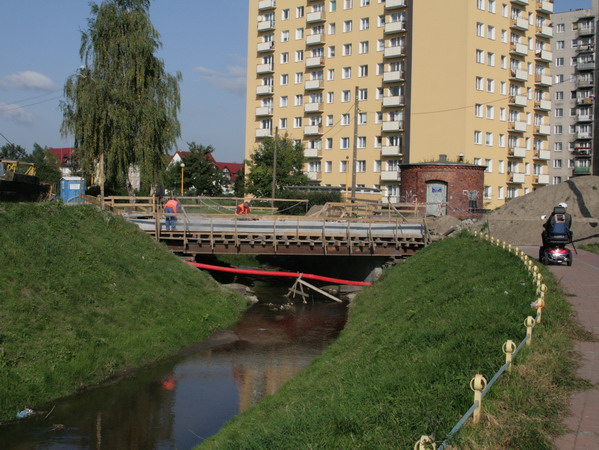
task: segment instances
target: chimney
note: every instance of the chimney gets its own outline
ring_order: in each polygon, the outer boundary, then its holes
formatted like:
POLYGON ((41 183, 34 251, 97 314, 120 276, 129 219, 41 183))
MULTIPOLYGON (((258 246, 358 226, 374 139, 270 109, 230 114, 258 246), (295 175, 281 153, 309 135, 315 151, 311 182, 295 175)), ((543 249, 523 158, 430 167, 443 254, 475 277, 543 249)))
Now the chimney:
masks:
POLYGON ((440 154, 439 157, 439 162, 447 162, 447 155, 445 154, 440 154))

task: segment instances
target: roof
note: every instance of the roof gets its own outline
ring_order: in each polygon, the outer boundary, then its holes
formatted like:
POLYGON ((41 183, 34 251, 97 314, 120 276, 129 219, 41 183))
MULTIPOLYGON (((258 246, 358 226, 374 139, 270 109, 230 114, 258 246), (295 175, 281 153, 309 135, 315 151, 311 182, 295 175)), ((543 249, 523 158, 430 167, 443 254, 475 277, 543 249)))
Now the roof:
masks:
POLYGON ((68 148, 49 148, 48 151, 54 154, 58 159, 60 163, 64 163, 71 159, 75 148, 70 147, 68 148))
MULTIPOLYGON (((243 163, 221 162, 216 161, 212 153, 208 153, 206 156, 210 161, 214 163, 217 168, 221 171, 227 170, 229 173, 232 181, 235 181, 237 173, 242 169, 244 165, 243 163)), ((191 152, 187 151, 176 151, 171 157, 168 162, 167 167, 171 165, 176 156, 178 156, 178 159, 183 160, 191 155, 191 152)))

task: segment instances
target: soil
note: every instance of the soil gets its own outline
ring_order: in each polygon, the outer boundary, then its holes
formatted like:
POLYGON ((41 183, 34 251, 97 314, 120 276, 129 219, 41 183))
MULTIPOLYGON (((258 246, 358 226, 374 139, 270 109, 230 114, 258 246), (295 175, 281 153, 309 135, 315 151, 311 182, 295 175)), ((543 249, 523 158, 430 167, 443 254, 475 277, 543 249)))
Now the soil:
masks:
POLYGON ((542 228, 544 221, 541 216, 550 214, 554 206, 564 201, 568 206, 567 210, 572 216, 573 222, 572 229, 575 245, 599 242, 599 176, 580 176, 556 185, 549 185, 538 189, 524 196, 512 199, 503 206, 493 211, 469 227, 471 230, 486 231, 492 236, 514 245, 540 245, 542 228))

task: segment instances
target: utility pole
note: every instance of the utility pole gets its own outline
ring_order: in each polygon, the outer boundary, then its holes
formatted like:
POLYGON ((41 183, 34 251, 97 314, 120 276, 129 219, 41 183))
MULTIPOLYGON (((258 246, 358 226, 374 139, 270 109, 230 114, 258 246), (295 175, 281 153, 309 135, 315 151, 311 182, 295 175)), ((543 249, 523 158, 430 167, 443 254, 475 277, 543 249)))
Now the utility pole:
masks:
POLYGON ((271 207, 274 213, 274 202, 276 187, 276 178, 277 156, 277 151, 278 131, 278 127, 275 127, 274 145, 273 164, 272 186, 271 189, 271 207))
POLYGON ((354 118, 354 133, 353 144, 352 167, 352 180, 351 195, 352 201, 353 203, 355 198, 356 178, 356 171, 357 149, 358 127, 358 114, 359 110, 358 101, 358 93, 359 89, 357 85, 355 89, 354 118))

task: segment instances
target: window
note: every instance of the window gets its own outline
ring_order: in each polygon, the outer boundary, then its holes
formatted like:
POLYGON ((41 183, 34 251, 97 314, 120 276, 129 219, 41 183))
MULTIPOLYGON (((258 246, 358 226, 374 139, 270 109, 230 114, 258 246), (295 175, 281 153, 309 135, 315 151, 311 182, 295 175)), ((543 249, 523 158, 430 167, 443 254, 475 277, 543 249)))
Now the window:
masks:
POLYGON ((480 10, 485 10, 485 0, 477 0, 477 8, 480 10))
POLYGON ((288 97, 286 96, 281 96, 280 99, 280 107, 287 107, 288 105, 288 97))
POLYGON ((289 62, 289 56, 288 52, 282 52, 280 56, 280 60, 281 64, 285 64, 289 62))
POLYGON ((361 41, 359 45, 359 52, 360 54, 364 54, 368 53, 369 49, 369 42, 367 41, 361 41))
POLYGON ((295 54, 295 61, 298 62, 303 61, 304 54, 303 50, 297 50, 295 54))
POLYGON ((282 129, 287 129, 287 122, 288 124, 287 118, 283 118, 279 119, 279 128, 282 129))
POLYGON ((325 149, 332 149, 333 145, 333 139, 331 138, 327 138, 325 142, 325 149))
POLYGON ((369 29, 369 18, 364 18, 360 19, 360 30, 365 30, 369 29))
POLYGON ((485 200, 491 200, 492 198, 492 187, 490 186, 484 186, 484 191, 483 195, 485 200))
POLYGON ((363 65, 359 66, 359 77, 367 77, 368 75, 368 65, 363 65))
POLYGON ((561 24, 557 24, 556 28, 556 32, 559 33, 563 33, 565 30, 565 24, 563 23, 559 23, 561 24))
POLYGON ((476 90, 480 90, 481 92, 484 88, 483 79, 484 78, 476 76, 476 90))
POLYGON ((294 120, 294 128, 301 128, 302 124, 302 117, 295 117, 294 120))
POLYGON ((381 161, 379 160, 374 160, 373 163, 373 172, 375 173, 379 173, 381 170, 381 161))
POLYGON ((349 137, 341 137, 340 140, 340 148, 343 149, 348 149, 349 147, 349 141, 350 141, 349 137))
POLYGON ((304 29, 302 28, 297 28, 296 30, 295 39, 298 40, 302 40, 304 37, 304 29))
POLYGON ((351 100, 351 91, 349 90, 343 90, 342 93, 342 102, 350 102, 351 100))
POLYGON ((342 70, 342 79, 347 79, 351 78, 351 67, 344 67, 342 70))
POLYGON ((503 134, 499 134, 498 145, 501 148, 505 148, 505 135, 503 134))
POLYGON ((343 126, 349 126, 350 124, 350 114, 349 114, 346 113, 341 115, 341 119, 340 124, 343 126))
POLYGON ((283 9, 282 12, 281 16, 282 20, 288 20, 290 16, 290 13, 289 9, 283 9))
POLYGON ((335 57, 335 46, 329 46, 328 49, 328 57, 331 58, 335 57))
MULTIPOLYGON (((366 161, 362 160, 358 160, 355 162, 356 168, 356 172, 359 173, 364 173, 366 170, 366 161)), ((358 140, 359 142, 359 139, 358 140)))
POLYGON ((487 65, 490 66, 495 66, 495 54, 491 52, 488 52, 487 55, 487 65))
POLYGON ((484 51, 479 49, 477 49, 476 52, 476 62, 482 64, 484 63, 484 51))
POLYGON ((507 57, 504 55, 502 55, 501 58, 501 68, 503 69, 507 69, 507 57))
POLYGON ((493 93, 495 89, 494 84, 494 80, 492 79, 487 79, 487 90, 488 92, 493 93))
POLYGON ((476 35, 480 37, 484 37, 484 25, 483 23, 477 22, 476 25, 476 35))
POLYGON ((559 50, 564 49, 565 47, 565 41, 561 40, 563 41, 557 41, 556 44, 556 49, 559 50))
POLYGON ((564 65, 564 58, 562 57, 557 57, 555 60, 555 66, 559 67, 564 65))
POLYGON ((485 137, 485 145, 490 146, 494 145, 493 144, 493 133, 489 132, 486 132, 485 137))
POLYGON ((491 120, 494 119, 494 106, 490 105, 487 105, 486 108, 486 118, 491 120))
POLYGON ((496 36, 495 27, 489 25, 487 28, 487 38, 491 40, 495 40, 496 38, 496 36))
POLYGON ((332 161, 325 161, 325 165, 324 170, 325 173, 331 173, 332 171, 332 161))
POLYGON ((360 3, 361 7, 369 6, 370 4, 370 0, 361 0, 360 3))
POLYGON ((334 80, 334 69, 328 69, 327 72, 327 80, 330 81, 334 80))
POLYGON ((561 169, 562 167, 562 160, 560 159, 554 159, 553 162, 553 168, 557 169, 561 169))
POLYGON ((385 16, 383 15, 379 15, 377 19, 377 26, 380 27, 384 27, 385 25, 385 16))
POLYGON ((295 84, 299 84, 303 83, 303 72, 297 72, 295 75, 295 84))
POLYGON ((352 21, 350 20, 345 20, 343 26, 343 32, 351 32, 352 30, 352 21))
POLYGON ((340 173, 346 173, 347 171, 347 161, 340 161, 339 168, 340 173))
POLYGON ((288 42, 289 40, 289 31, 287 30, 285 30, 281 32, 281 42, 288 42))
POLYGON ((358 89, 358 100, 363 101, 367 100, 368 98, 368 90, 365 88, 360 88, 362 89, 358 89))
POLYGON ((483 108, 481 104, 475 104, 475 117, 483 118, 483 108))
POLYGON ((563 108, 556 108, 555 111, 555 117, 563 117, 563 108))
MULTIPOLYGON (((366 146, 366 137, 362 136, 359 136, 357 140, 357 148, 365 148, 366 146)), ((364 169, 363 171, 365 171, 364 169)))
POLYGON ((344 44, 343 47, 343 56, 350 56, 352 53, 352 44, 344 44))
POLYGON ((384 39, 378 39, 377 42, 377 51, 384 51, 385 46, 384 43, 384 39))
POLYGON ((501 107, 500 110, 499 120, 502 121, 506 121, 506 108, 501 107))
POLYGON ((382 63, 377 63, 376 66, 376 75, 383 75, 384 71, 384 64, 382 63))
POLYGON ((363 125, 367 123, 367 113, 365 112, 362 112, 358 113, 358 123, 359 125, 363 125))
POLYGON ((288 74, 282 74, 280 77, 280 84, 281 86, 288 85, 288 74))
POLYGON ((336 24, 334 23, 330 23, 328 26, 328 34, 330 35, 334 35, 336 32, 336 24))
POLYGON ((299 95, 295 95, 294 101, 294 105, 297 106, 301 106, 303 103, 303 95, 301 94, 297 94, 299 95))
POLYGON ((508 41, 508 35, 507 30, 502 29, 501 32, 501 42, 503 43, 507 43, 508 41))
POLYGON ((559 135, 563 134, 563 126, 561 125, 555 125, 554 128, 554 134, 559 135))
POLYGON ((336 10, 336 0, 330 0, 329 5, 329 11, 331 12, 335 12, 336 10))
POLYGON ((492 13, 496 13, 496 0, 488 0, 488 12, 492 13))
POLYGON ((353 6, 353 0, 344 0, 344 9, 351 9, 353 6))
POLYGON ((296 18, 300 18, 304 16, 304 7, 302 6, 300 6, 296 8, 296 18))
POLYGON ((504 197, 504 186, 498 186, 498 199, 503 199, 504 197))
POLYGON ((557 152, 561 152, 563 149, 563 143, 561 142, 555 142, 554 144, 554 148, 553 150, 557 152))
POLYGON ((482 132, 480 131, 474 131, 474 143, 480 145, 482 144, 482 132))

